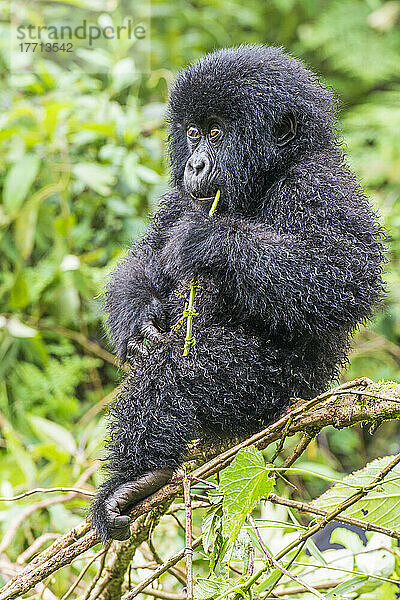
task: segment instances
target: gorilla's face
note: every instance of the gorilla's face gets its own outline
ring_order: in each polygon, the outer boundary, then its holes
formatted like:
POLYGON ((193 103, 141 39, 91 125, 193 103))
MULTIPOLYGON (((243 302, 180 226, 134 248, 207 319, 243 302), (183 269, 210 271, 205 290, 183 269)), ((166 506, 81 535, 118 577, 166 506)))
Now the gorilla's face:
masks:
POLYGON ((169 111, 170 134, 169 138, 173 185, 188 193, 197 206, 205 208, 218 189, 222 191, 219 212, 234 211, 248 214, 257 209, 277 176, 287 171, 292 161, 297 159, 299 154, 330 146, 334 138, 334 98, 302 64, 277 48, 257 46, 244 46, 234 49, 220 50, 199 60, 180 73, 171 92, 169 111))
MULTIPOLYGON (((232 152, 227 152, 229 145, 229 127, 223 118, 212 116, 200 125, 192 120, 186 129, 186 137, 189 150, 189 157, 186 162, 184 173, 184 185, 187 191, 195 202, 200 205, 205 204, 214 198, 217 190, 223 188, 225 181, 223 175, 227 166, 233 180, 235 172, 244 172, 244 165, 238 163, 236 155, 232 152), (233 161, 234 165, 229 164, 233 161)), ((288 112, 273 129, 273 145, 279 147, 286 146, 296 135, 297 125, 295 115, 288 112)))
POLYGON ((204 203, 214 197, 217 190, 222 184, 219 166, 219 154, 224 146, 226 135, 226 127, 221 119, 211 118, 204 123, 200 124, 193 122, 187 126, 186 131, 187 142, 190 154, 185 166, 184 175, 184 184, 187 191, 195 202, 200 204, 204 203))

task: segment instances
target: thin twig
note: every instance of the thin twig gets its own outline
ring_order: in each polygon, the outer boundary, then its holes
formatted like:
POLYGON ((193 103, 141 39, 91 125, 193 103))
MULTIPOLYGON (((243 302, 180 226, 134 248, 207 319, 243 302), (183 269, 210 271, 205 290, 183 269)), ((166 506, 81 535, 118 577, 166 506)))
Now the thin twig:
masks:
POLYGON ((167 592, 163 590, 157 590, 153 588, 148 588, 142 591, 144 592, 142 593, 152 596, 156 598, 160 598, 162 600, 184 600, 186 599, 186 595, 182 593, 175 593, 167 592))
POLYGON ((112 542, 108 542, 105 547, 102 556, 97 572, 93 580, 87 590, 83 598, 83 600, 88 600, 91 594, 91 593, 97 584, 101 576, 104 569, 106 559, 111 543, 112 542))
MULTIPOLYGON (((158 553, 153 543, 152 538, 152 534, 154 527, 153 525, 148 537, 147 544, 149 548, 151 556, 154 560, 155 564, 154 568, 158 568, 158 565, 164 564, 164 562, 158 553)), ((180 583, 184 586, 186 586, 186 574, 178 567, 174 566, 169 569, 169 571, 178 581, 180 583)), ((142 553, 146 559, 148 557, 145 548, 142 548, 142 553)), ((184 526, 183 528, 184 532, 185 530, 184 526)))
POLYGON ((183 482, 185 509, 185 541, 186 575, 187 579, 186 590, 186 596, 187 600, 193 600, 193 559, 192 536, 192 515, 190 491, 190 480, 185 473, 185 476, 183 482))
MULTIPOLYGON (((282 469, 286 469, 290 467, 303 453, 308 446, 314 438, 307 431, 302 437, 297 445, 293 451, 286 459, 281 466, 282 469)), ((285 471, 281 472, 281 476, 285 471)))
MULTIPOLYGON (((2 554, 8 547, 12 541, 17 530, 29 516, 38 510, 52 506, 56 504, 68 502, 70 500, 77 498, 80 494, 73 492, 69 492, 67 495, 58 497, 46 499, 29 506, 26 506, 15 518, 11 523, 2 540, 0 543, 0 554, 2 554)), ((96 463, 90 466, 80 477, 74 487, 79 487, 81 484, 86 482, 98 467, 98 463, 96 460, 96 463)), ((60 537, 50 548, 53 546, 57 547, 57 542, 62 542, 60 537)), ((28 567, 35 563, 36 558, 28 567)))
MULTIPOLYGON (((156 570, 156 571, 140 583, 132 590, 123 596, 121 600, 131 600, 137 596, 141 592, 154 581, 176 564, 184 558, 186 551, 186 547, 179 552, 173 556, 156 570)), ((192 544, 192 548, 193 550, 199 546, 202 542, 202 536, 200 536, 194 540, 192 544)))
POLYGON ((261 536, 253 517, 249 513, 248 518, 256 534, 258 540, 260 544, 262 550, 266 556, 268 561, 271 566, 273 566, 280 571, 285 575, 302 586, 308 591, 317 597, 321 600, 324 600, 324 597, 315 589, 302 580, 301 578, 294 574, 289 571, 279 563, 269 551, 264 542, 261 536))
POLYGON ((77 578, 67 591, 62 597, 61 600, 67 600, 67 599, 72 593, 78 585, 90 567, 98 558, 106 553, 105 549, 102 549, 91 558, 82 570, 77 578))
MULTIPOLYGON (((273 503, 293 508, 301 512, 319 515, 324 517, 328 515, 328 511, 322 509, 309 503, 296 501, 278 496, 272 493, 268 496, 267 500, 273 503)), ((359 527, 367 531, 372 531, 383 534, 396 539, 400 540, 400 532, 351 517, 350 517, 341 514, 336 517, 336 520, 347 524, 359 527)))
POLYGON ((0 501, 16 501, 21 499, 32 495, 38 493, 43 493, 66 492, 72 492, 76 494, 93 497, 95 496, 95 492, 94 492, 80 488, 70 487, 54 487, 52 488, 36 488, 27 491, 16 496, 10 497, 0 497, 0 501))
MULTIPOLYGON (((301 594, 307 592, 307 589, 303 586, 297 586, 299 587, 286 588, 279 590, 274 590, 275 597, 279 597, 289 595, 296 595, 301 594)), ((336 587, 340 584, 343 583, 343 579, 338 579, 338 580, 313 584, 314 589, 318 590, 331 589, 336 587)), ((269 597, 267 595, 260 595, 261 599, 264 600, 269 597)))
POLYGON ((178 526, 184 531, 186 531, 185 528, 185 527, 179 519, 175 514, 176 513, 171 513, 171 515, 174 519, 178 526))
MULTIPOLYGON (((184 358, 188 356, 191 349, 195 343, 195 338, 192 333, 193 317, 198 315, 195 309, 194 305, 196 290, 199 286, 199 284, 194 278, 191 280, 190 287, 189 300, 183 312, 183 317, 187 317, 187 327, 183 353, 184 358)), ((209 212, 209 217, 213 216, 217 208, 220 197, 220 190, 218 189, 209 212)), ((175 330, 180 321, 172 328, 175 330)))
POLYGON ((183 356, 186 357, 188 356, 191 348, 195 343, 195 339, 192 334, 193 320, 194 316, 198 315, 194 307, 195 295, 196 290, 199 286, 198 282, 194 279, 192 279, 190 284, 190 288, 189 301, 184 311, 183 316, 187 317, 187 324, 186 335, 184 343, 183 356))
POLYGON ((270 462, 273 463, 276 459, 280 453, 284 445, 284 443, 288 434, 288 430, 291 423, 291 419, 288 419, 282 432, 279 442, 270 462))

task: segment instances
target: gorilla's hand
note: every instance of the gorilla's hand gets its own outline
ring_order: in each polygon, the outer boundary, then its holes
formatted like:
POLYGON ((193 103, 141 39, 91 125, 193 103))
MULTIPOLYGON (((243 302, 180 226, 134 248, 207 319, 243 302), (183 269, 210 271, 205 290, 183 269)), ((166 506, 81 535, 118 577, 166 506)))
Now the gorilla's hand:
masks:
POLYGON ((119 485, 116 489, 107 495, 112 480, 104 484, 103 489, 101 487, 90 509, 90 516, 93 526, 100 537, 103 543, 109 538, 120 541, 129 539, 130 535, 130 518, 128 514, 135 504, 154 493, 164 485, 171 477, 174 471, 170 468, 163 468, 146 474, 134 481, 127 482, 119 485))
POLYGON ((171 229, 169 239, 161 253, 161 261, 165 271, 179 279, 190 278, 199 274, 211 272, 220 254, 220 250, 228 243, 230 235, 235 233, 226 219, 216 216, 211 218, 199 212, 191 212, 186 215, 171 229))
POLYGON ((153 343, 157 343, 164 340, 163 332, 167 331, 167 320, 162 303, 158 298, 153 297, 151 301, 140 310, 135 312, 128 330, 124 331, 117 344, 117 353, 118 359, 121 365, 125 363, 128 358, 136 354, 140 354, 146 356, 148 353, 148 348, 143 344, 144 340, 148 340, 153 343))

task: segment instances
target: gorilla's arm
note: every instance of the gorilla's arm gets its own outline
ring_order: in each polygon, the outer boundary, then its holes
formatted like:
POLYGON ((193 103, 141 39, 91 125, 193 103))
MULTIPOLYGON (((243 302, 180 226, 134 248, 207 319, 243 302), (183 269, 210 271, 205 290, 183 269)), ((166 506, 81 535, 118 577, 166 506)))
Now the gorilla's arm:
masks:
POLYGON ((267 323, 273 331, 284 331, 294 335, 308 333, 320 335, 330 330, 338 330, 350 328, 371 313, 371 307, 381 294, 380 273, 382 254, 380 239, 369 214, 364 220, 360 209, 356 227, 347 231, 344 222, 331 223, 325 222, 316 215, 312 219, 305 216, 297 233, 279 233, 264 224, 218 216, 208 219, 196 212, 176 225, 163 253, 167 265, 182 276, 205 275, 219 282, 222 294, 226 291, 227 299, 235 315, 244 320, 258 318, 267 323))
POLYGON ((164 200, 160 209, 154 217, 150 232, 132 249, 114 272, 105 290, 105 309, 108 313, 107 325, 109 329, 111 338, 115 346, 120 363, 125 362, 129 343, 137 352, 146 353, 146 349, 141 343, 144 338, 154 341, 160 341, 162 337, 161 331, 165 331, 167 327, 166 316, 163 309, 163 301, 175 284, 174 277, 166 273, 161 266, 159 258, 159 253, 165 242, 169 227, 176 221, 179 210, 176 200, 172 197, 164 200))

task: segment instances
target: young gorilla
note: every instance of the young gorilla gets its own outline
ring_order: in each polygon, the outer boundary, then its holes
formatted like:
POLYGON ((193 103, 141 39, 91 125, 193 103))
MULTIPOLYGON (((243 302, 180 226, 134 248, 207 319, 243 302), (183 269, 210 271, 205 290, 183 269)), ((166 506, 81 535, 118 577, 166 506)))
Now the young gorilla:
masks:
POLYGON ((358 323, 368 318, 381 297, 382 233, 365 196, 345 162, 335 138, 335 101, 331 94, 303 64, 274 47, 244 46, 211 53, 180 73, 170 99, 170 149, 173 172, 173 187, 163 200, 148 234, 128 255, 113 276, 106 290, 108 322, 121 364, 128 356, 132 369, 116 402, 112 405, 107 467, 112 477, 101 486, 91 508, 92 523, 102 540, 129 538, 129 508, 164 484, 182 461, 188 443, 195 438, 247 435, 260 429, 277 417, 292 397, 312 397, 330 384, 344 363, 350 335, 358 323), (182 356, 185 327, 169 336, 170 327, 182 316, 184 301, 177 290, 187 296, 191 278, 198 279, 194 333, 196 341, 187 358, 182 356), (207 217, 216 190, 222 191, 215 216, 207 217), (143 340, 154 342, 149 353, 143 340))

